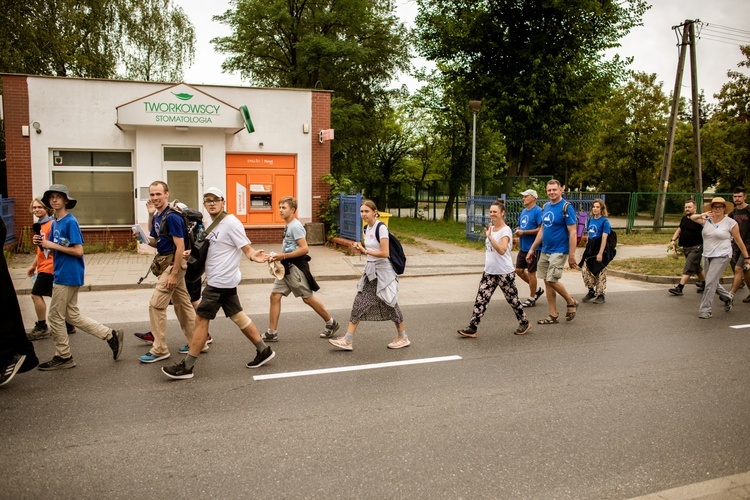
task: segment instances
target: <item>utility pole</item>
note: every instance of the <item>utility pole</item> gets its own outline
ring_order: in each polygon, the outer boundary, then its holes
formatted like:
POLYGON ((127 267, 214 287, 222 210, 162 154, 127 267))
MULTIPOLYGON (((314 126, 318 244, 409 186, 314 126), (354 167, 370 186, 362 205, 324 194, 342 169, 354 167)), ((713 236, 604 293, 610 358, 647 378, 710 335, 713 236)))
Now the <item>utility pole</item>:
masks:
MULTIPOLYGON (((668 188, 670 171, 679 106, 679 102, 683 77, 687 46, 691 47, 691 82, 692 90, 693 112, 694 162, 695 190, 702 194, 702 175, 700 141, 700 126, 697 78, 697 63, 694 24, 700 20, 686 20, 682 25, 683 29, 680 47, 677 71, 673 93, 673 98, 664 155, 656 204, 654 223, 654 230, 658 230, 663 226, 666 195, 668 188)), ((674 30, 681 26, 673 26, 674 30)))

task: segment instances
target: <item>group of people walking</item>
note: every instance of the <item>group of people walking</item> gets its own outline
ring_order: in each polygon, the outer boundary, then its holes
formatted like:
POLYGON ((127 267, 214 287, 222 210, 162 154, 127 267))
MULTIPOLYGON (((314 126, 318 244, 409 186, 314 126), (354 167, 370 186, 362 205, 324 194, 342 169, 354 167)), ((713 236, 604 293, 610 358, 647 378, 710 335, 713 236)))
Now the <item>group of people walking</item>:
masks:
MULTIPOLYGON (((695 200, 687 200, 684 207, 685 215, 682 219, 669 244, 670 249, 681 246, 686 257, 680 281, 675 287, 668 289, 672 295, 681 296, 684 292, 684 287, 692 275, 697 276, 697 290, 703 294, 699 310, 699 319, 710 319, 713 314, 713 304, 716 294, 723 303, 725 312, 732 310, 735 293, 745 284, 750 286, 750 259, 747 246, 750 241, 750 206, 746 202, 745 187, 736 187, 733 193, 733 202, 726 201, 723 197, 714 197, 710 202, 703 205, 703 212, 697 213, 698 205, 695 200), (721 283, 721 279, 728 264, 732 267, 733 273, 732 285, 728 291, 721 283)), ((742 302, 750 302, 749 294, 742 302)))

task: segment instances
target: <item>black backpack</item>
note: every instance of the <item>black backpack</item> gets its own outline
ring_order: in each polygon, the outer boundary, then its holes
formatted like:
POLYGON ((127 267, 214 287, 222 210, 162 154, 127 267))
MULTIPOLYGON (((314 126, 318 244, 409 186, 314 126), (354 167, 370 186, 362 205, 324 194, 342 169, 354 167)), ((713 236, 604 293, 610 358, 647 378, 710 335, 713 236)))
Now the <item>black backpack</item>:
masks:
POLYGON ((189 208, 181 209, 175 205, 179 202, 176 200, 168 206, 168 211, 163 219, 165 223, 161 225, 159 236, 169 236, 166 221, 166 218, 170 212, 174 212, 181 216, 185 225, 187 238, 185 244, 185 250, 192 250, 196 241, 204 231, 203 220, 203 214, 199 211, 189 208))
MULTIPOLYGON (((406 264, 406 257, 401 244, 397 238, 389 231, 389 259, 396 274, 401 275, 404 273, 406 264)), ((376 238, 380 241, 379 233, 380 227, 386 225, 379 221, 376 230, 376 238)))

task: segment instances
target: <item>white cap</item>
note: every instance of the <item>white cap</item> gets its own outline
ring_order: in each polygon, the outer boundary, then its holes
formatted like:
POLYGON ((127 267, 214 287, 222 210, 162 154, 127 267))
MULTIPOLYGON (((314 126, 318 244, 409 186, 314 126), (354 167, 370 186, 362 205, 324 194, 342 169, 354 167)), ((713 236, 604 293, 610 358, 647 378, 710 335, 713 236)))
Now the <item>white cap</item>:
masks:
POLYGON ((224 193, 216 187, 210 187, 204 191, 204 197, 209 194, 211 194, 219 198, 224 199, 224 193))
POLYGON ((520 193, 523 196, 531 195, 532 196, 536 199, 538 199, 538 195, 535 189, 528 189, 520 193))

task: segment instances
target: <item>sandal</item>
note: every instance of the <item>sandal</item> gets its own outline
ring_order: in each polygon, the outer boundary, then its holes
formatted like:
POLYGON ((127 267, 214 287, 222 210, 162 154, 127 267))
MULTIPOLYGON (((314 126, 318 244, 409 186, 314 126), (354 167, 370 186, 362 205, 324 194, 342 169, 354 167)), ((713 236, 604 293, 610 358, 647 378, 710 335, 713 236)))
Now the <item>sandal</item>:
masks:
POLYGON ((535 305, 536 299, 534 298, 528 298, 520 305, 524 308, 530 307, 534 307, 535 305))
POLYGON ((559 315, 555 316, 551 315, 548 315, 545 319, 539 320, 538 319, 538 324, 542 325, 553 324, 558 323, 559 315))
POLYGON ((526 323, 526 325, 519 325, 519 326, 514 332, 515 335, 523 335, 527 334, 530 330, 531 329, 531 325, 530 323, 526 323))
POLYGON ((574 303, 572 304, 567 305, 566 320, 567 321, 571 321, 575 318, 577 310, 579 303, 574 298, 574 303))
POLYGON ((750 303, 750 295, 747 295, 749 296, 744 299, 743 298, 743 303, 750 303))

